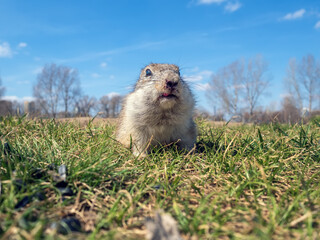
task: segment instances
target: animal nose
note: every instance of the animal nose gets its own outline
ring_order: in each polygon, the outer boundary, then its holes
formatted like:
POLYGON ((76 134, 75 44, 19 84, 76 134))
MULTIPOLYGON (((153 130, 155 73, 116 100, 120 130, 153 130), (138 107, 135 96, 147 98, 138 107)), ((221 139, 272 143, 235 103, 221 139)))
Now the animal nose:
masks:
POLYGON ((166 80, 166 87, 168 88, 172 88, 176 86, 177 86, 178 82, 170 81, 171 80, 166 80))

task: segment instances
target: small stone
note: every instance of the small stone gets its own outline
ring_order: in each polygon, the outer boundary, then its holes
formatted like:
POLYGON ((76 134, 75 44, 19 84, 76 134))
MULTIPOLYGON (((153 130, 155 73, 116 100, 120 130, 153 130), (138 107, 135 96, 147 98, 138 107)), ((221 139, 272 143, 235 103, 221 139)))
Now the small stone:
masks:
POLYGON ((66 224, 68 226, 71 231, 75 231, 80 232, 81 230, 81 224, 79 220, 76 218, 72 217, 70 218, 65 218, 61 220, 61 222, 66 224))
POLYGON ((66 181, 67 173, 67 169, 65 165, 63 164, 58 167, 54 164, 49 164, 48 167, 48 173, 52 178, 53 181, 56 182, 66 181), (55 171, 58 170, 58 173, 55 171))
POLYGON ((71 217, 67 218, 63 218, 60 222, 55 222, 51 224, 50 228, 55 229, 56 229, 57 232, 61 234, 66 235, 71 232, 81 232, 81 225, 80 221, 77 218, 71 217))
POLYGON ((62 181, 66 181, 67 173, 67 169, 66 165, 63 164, 59 166, 58 171, 59 174, 62 181))
POLYGON ((67 188, 58 188, 58 189, 61 193, 62 196, 73 196, 74 194, 71 188, 69 187, 65 187, 67 188))
POLYGON ((151 240, 182 240, 182 239, 179 233, 177 224, 175 220, 168 214, 160 214, 160 212, 156 212, 155 217, 153 218, 147 218, 146 221, 145 225, 147 230, 146 239, 151 240))

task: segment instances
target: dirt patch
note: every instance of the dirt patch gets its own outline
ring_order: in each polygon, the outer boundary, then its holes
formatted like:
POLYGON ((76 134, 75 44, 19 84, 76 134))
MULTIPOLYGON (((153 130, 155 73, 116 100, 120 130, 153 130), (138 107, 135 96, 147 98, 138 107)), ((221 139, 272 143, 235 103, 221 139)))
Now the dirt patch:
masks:
MULTIPOLYGON (((75 118, 61 118, 57 119, 57 121, 66 122, 70 122, 78 124, 80 124, 80 126, 84 126, 88 124, 91 120, 94 125, 108 124, 115 125, 117 125, 119 122, 119 118, 96 118, 92 121, 92 118, 90 117, 79 117, 75 118)), ((207 121, 207 123, 211 126, 216 126, 218 127, 223 126, 227 123, 224 121, 207 121)), ((244 123, 234 122, 230 122, 229 121, 228 126, 239 126, 244 125, 244 123)))
POLYGON ((65 122, 69 122, 73 123, 78 124, 82 127, 88 125, 89 122, 92 121, 92 124, 97 125, 102 125, 106 124, 117 125, 118 123, 118 118, 96 118, 92 120, 92 118, 88 117, 78 117, 76 118, 60 118, 56 120, 58 121, 65 122))

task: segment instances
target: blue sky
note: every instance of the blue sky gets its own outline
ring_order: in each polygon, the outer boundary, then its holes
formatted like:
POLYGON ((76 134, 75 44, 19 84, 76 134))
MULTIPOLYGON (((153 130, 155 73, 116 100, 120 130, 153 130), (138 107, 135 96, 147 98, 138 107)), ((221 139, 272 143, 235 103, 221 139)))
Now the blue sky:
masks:
POLYGON ((6 98, 23 100, 32 96, 32 88, 41 69, 46 63, 56 63, 78 69, 83 93, 97 98, 115 92, 124 95, 131 91, 131 87, 137 79, 141 68, 151 62, 170 63, 178 64, 181 68, 182 75, 190 82, 199 107, 211 110, 212 106, 206 101, 204 90, 210 80, 210 76, 220 68, 240 58, 251 58, 260 53, 269 64, 269 73, 273 76, 267 97, 262 98, 261 106, 280 106, 279 102, 286 91, 283 83, 289 59, 295 57, 299 59, 310 53, 314 55, 316 59, 320 59, 320 2, 313 0, 280 1, 244 0, 121 0, 114 1, 108 0, 81 1, 70 0, 66 1, 58 0, 53 1, 33 0, 29 1, 19 0, 0 0, 0 72, 2 83, 6 88, 6 98))

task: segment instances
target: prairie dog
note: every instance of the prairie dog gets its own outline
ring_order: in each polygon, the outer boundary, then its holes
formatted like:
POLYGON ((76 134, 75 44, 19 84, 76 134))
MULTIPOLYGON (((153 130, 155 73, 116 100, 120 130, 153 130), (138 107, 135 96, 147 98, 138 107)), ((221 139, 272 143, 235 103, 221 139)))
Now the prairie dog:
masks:
POLYGON ((136 84, 133 92, 124 99, 120 116, 119 126, 117 132, 117 140, 127 147, 132 146, 132 151, 135 156, 145 156, 150 148, 156 145, 167 144, 176 142, 179 147, 189 150, 193 148, 197 137, 197 130, 195 122, 193 120, 193 114, 195 102, 194 98, 188 85, 180 76, 179 66, 170 64, 150 64, 141 70, 140 76, 136 84))

